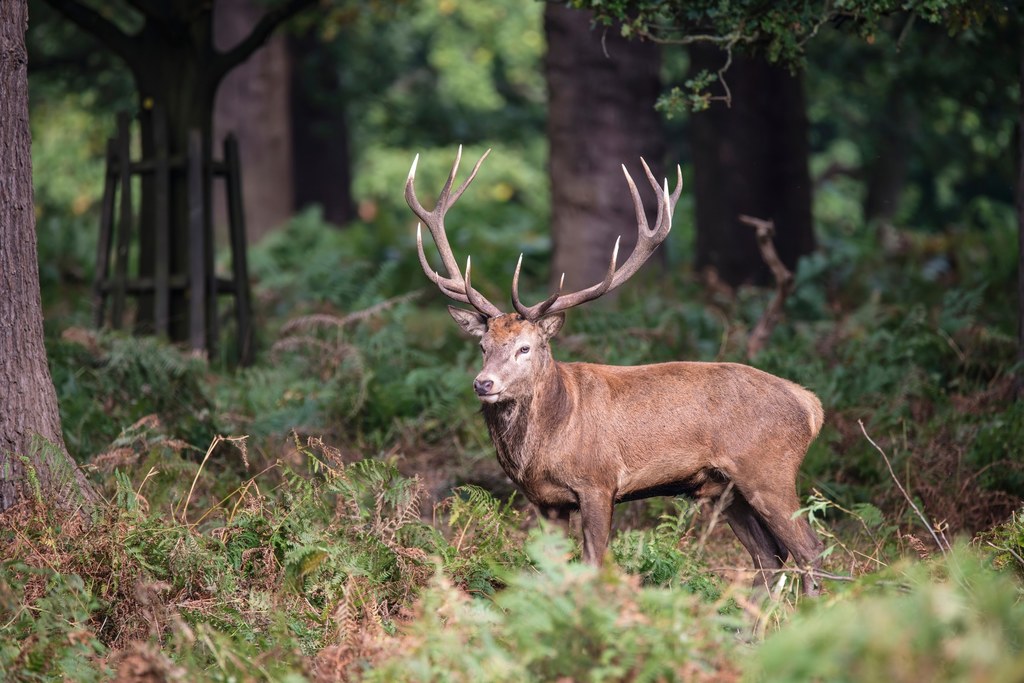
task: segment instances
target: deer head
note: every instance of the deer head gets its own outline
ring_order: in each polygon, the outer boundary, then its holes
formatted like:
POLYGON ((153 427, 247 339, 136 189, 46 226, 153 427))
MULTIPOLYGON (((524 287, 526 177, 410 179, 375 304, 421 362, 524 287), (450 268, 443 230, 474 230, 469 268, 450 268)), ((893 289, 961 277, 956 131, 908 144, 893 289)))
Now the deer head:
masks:
POLYGON ((426 211, 417 198, 414 185, 418 154, 414 160, 406 182, 405 195, 408 205, 422 222, 417 224, 417 247, 419 259, 425 274, 449 298, 472 305, 474 311, 450 306, 448 311, 463 330, 481 339, 484 367, 474 380, 474 389, 482 402, 493 403, 520 398, 529 394, 538 377, 552 362, 549 342, 562 327, 566 310, 597 298, 617 288, 637 272, 666 237, 671 229, 672 213, 682 191, 681 169, 677 166, 677 186, 670 195, 667 178, 660 187, 645 161, 640 159, 647 178, 659 199, 657 217, 654 227, 649 227, 639 191, 624 165, 622 169, 633 201, 637 220, 638 239, 632 254, 620 268, 617 263, 619 240, 615 242, 606 276, 602 281, 582 290, 563 294, 564 273, 557 291, 546 299, 531 306, 523 305, 518 290, 522 259, 521 253, 513 275, 511 297, 514 313, 504 313, 471 286, 471 258, 467 257, 465 271, 460 273, 446 234, 444 219, 447 212, 474 179, 489 150, 478 160, 467 179, 452 191, 462 152, 460 145, 454 164, 432 212, 426 211), (426 225, 439 252, 445 271, 444 277, 431 267, 423 248, 422 225, 426 225))

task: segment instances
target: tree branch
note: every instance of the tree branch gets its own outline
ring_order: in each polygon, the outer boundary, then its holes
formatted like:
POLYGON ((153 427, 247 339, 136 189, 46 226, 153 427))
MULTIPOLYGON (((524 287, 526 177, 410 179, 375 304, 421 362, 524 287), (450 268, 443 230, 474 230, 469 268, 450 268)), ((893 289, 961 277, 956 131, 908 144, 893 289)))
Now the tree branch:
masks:
POLYGON ((317 0, 287 0, 276 8, 268 11, 257 23, 248 36, 228 51, 218 54, 214 66, 217 81, 244 61, 254 52, 261 47, 275 30, 283 23, 317 2, 317 0))
POLYGON ((92 9, 79 2, 72 0, 43 0, 55 10, 80 28, 93 36, 104 45, 116 53, 131 65, 134 54, 136 43, 135 37, 124 32, 111 22, 92 9))
POLYGON ((777 284, 776 294, 748 339, 747 350, 748 359, 755 357, 765 346, 781 315, 783 305, 794 287, 794 276, 782 262, 775 249, 773 242, 775 228, 773 222, 740 214, 739 220, 743 223, 755 228, 759 247, 764 262, 770 267, 777 284))
POLYGON ((166 17, 160 10, 158 6, 151 0, 127 0, 125 2, 147 19, 153 19, 162 20, 166 17))

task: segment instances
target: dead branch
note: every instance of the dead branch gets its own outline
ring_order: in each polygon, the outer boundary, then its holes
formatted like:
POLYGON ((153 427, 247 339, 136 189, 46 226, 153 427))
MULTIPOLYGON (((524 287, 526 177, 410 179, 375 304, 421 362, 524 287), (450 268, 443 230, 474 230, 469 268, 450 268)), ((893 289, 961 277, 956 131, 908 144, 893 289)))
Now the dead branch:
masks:
POLYGON ((414 291, 387 299, 362 310, 353 312, 343 316, 339 316, 328 314, 312 314, 292 319, 282 327, 281 332, 282 336, 324 327, 331 327, 342 328, 350 324, 362 321, 374 316, 395 306, 412 300, 422 295, 422 290, 414 290, 414 291))
POLYGON ((775 230, 773 221, 760 219, 745 215, 739 215, 739 220, 755 229, 757 241, 762 258, 771 270, 776 282, 777 287, 775 296, 766 309, 749 337, 747 345, 747 358, 752 359, 763 349, 781 317, 782 309, 794 286, 794 277, 791 271, 783 264, 776 251, 773 241, 775 230))

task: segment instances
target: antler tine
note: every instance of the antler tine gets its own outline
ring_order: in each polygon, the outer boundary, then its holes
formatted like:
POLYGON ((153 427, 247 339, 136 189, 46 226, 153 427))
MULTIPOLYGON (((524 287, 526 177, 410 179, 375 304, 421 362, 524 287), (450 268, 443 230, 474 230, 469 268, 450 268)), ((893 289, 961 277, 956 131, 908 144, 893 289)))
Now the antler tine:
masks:
POLYGON ((406 182, 405 197, 410 207, 422 222, 417 225, 417 251, 421 266, 428 278, 438 286, 445 295, 458 301, 471 304, 480 312, 490 317, 501 315, 501 311, 478 292, 472 289, 467 280, 460 272, 445 231, 444 218, 447 211, 462 194, 475 177, 477 172, 490 150, 484 153, 474 167, 470 175, 453 193, 452 189, 461 159, 463 149, 460 144, 453 166, 441 191, 433 211, 427 212, 417 198, 414 185, 415 176, 419 155, 415 157, 406 182), (431 268, 424 251, 422 241, 422 225, 427 225, 445 268, 448 277, 442 277, 431 268))
POLYGON ((471 257, 467 256, 465 272, 464 276, 465 290, 468 302, 478 310, 485 313, 490 316, 501 315, 501 311, 499 310, 471 286, 471 257))
POLYGON ((518 291, 519 278, 523 259, 523 255, 521 252, 513 275, 511 296, 513 307, 523 318, 529 319, 529 308, 522 304, 518 291))
POLYGON ((461 159, 463 147, 460 143, 451 171, 438 197, 436 211, 438 207, 445 206, 444 211, 446 211, 454 201, 454 199, 450 199, 451 189, 453 185, 461 159))
POLYGON ((602 281, 588 288, 566 295, 556 295, 524 312, 517 305, 517 310, 527 318, 532 319, 562 311, 597 298, 618 287, 636 273, 666 237, 671 229, 673 210, 681 194, 682 186, 681 168, 677 165, 677 184, 673 193, 669 194, 667 178, 663 187, 659 185, 646 162, 641 159, 645 173, 658 198, 658 209, 657 220, 653 229, 649 227, 642 199, 633 179, 623 164, 622 168, 634 206, 637 222, 638 240, 630 256, 620 268, 616 268, 619 239, 615 244, 608 272, 602 281))
POLYGON ((563 297, 562 291, 566 274, 562 274, 558 288, 556 292, 543 301, 528 308, 520 304, 518 296, 518 284, 519 264, 513 279, 513 303, 519 313, 528 320, 534 321, 546 315, 564 310, 601 296, 615 286, 613 283, 616 273, 617 258, 621 236, 616 239, 606 276, 601 282, 584 290, 567 295, 563 297))
POLYGON ((467 178, 456 190, 451 199, 451 203, 453 203, 459 199, 465 190, 474 179, 483 162, 491 152, 491 148, 488 148, 476 163, 470 174, 467 178))
POLYGON ((428 222, 429 214, 420 203, 415 193, 414 184, 414 180, 420 154, 416 154, 412 163, 407 179, 405 189, 405 196, 407 203, 413 211, 424 223, 428 222))
POLYGON ((430 265, 426 258, 422 243, 422 236, 421 225, 417 223, 417 249, 420 263, 424 272, 431 281, 438 286, 441 292, 450 298, 465 303, 472 303, 463 290, 460 280, 455 280, 440 276, 430 265))
MULTIPOLYGON (((639 237, 643 238, 649 231, 648 223, 644 206, 638 190, 634 182, 625 165, 621 165, 633 202, 638 226, 639 237)), ((659 223, 662 215, 662 206, 659 199, 658 214, 659 223)), ((650 178, 652 177, 646 163, 642 163, 650 178)))
POLYGON ((651 186, 659 196, 658 211, 653 234, 659 235, 663 230, 666 236, 670 229, 672 217, 683 187, 681 168, 677 163, 677 180, 675 189, 671 195, 669 194, 667 178, 663 179, 664 185, 659 184, 645 161, 641 156, 641 163, 651 186))
POLYGON ((543 301, 530 307, 525 306, 520 299, 518 291, 519 278, 523 257, 521 252, 513 277, 512 290, 512 302, 515 309, 524 319, 531 320, 537 320, 556 302, 561 295, 562 289, 564 285, 564 272, 562 275, 559 286, 557 291, 543 301))

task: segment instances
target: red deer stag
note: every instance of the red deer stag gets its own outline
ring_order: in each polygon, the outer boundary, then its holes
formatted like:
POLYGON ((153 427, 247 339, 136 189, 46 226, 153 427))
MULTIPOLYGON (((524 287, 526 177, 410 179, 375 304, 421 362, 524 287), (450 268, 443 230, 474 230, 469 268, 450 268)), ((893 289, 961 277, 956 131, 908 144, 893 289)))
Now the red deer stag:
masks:
MULTIPOLYGON (((755 585, 765 586, 791 553, 802 568, 818 569, 821 544, 805 519, 794 516, 799 507, 795 479, 805 453, 822 426, 824 415, 819 398, 799 385, 748 366, 734 363, 676 362, 629 367, 554 361, 549 343, 562 327, 566 310, 592 300, 620 286, 640 268, 670 231, 673 211, 682 189, 681 170, 671 196, 667 179, 661 188, 642 159, 644 170, 659 199, 656 224, 649 229, 641 197, 625 166, 623 171, 635 208, 638 230, 637 246, 622 266, 617 268, 617 242, 604 280, 579 292, 554 294, 529 308, 520 301, 518 287, 522 255, 513 276, 511 296, 514 312, 505 314, 471 286, 471 262, 461 274, 446 235, 444 217, 474 178, 487 154, 481 157, 466 180, 453 190, 462 147, 432 212, 425 210, 417 198, 413 183, 419 155, 414 159, 405 188, 406 202, 432 235, 445 269, 443 277, 431 267, 424 252, 421 229, 417 226, 417 250, 424 273, 447 297, 471 305, 475 311, 449 306, 450 314, 463 330, 482 339, 483 368, 473 382, 501 467, 545 515, 580 513, 585 562, 600 564, 610 537, 614 504, 658 495, 680 495, 717 500, 733 531, 752 556, 756 572, 755 585)), ((813 571, 804 582, 805 593, 816 593, 813 571)))

